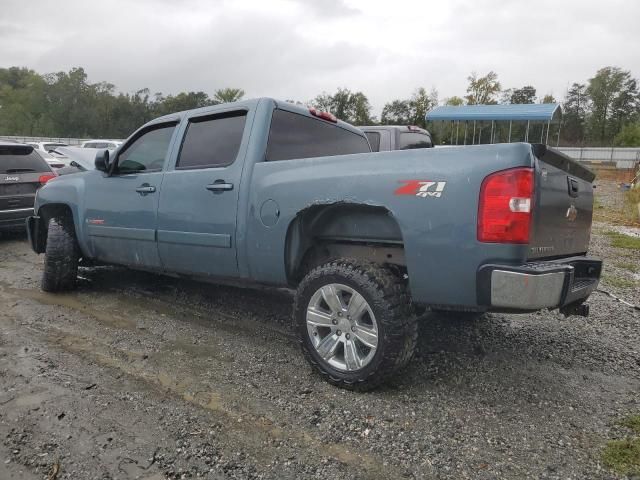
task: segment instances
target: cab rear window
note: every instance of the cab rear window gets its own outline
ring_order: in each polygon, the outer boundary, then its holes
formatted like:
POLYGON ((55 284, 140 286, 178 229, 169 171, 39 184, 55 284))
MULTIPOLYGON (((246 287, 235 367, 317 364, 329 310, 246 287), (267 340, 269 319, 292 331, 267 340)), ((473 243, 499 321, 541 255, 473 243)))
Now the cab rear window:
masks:
POLYGON ((364 132, 367 137, 371 146, 372 151, 375 152, 379 152, 380 150, 380 144, 381 136, 379 132, 364 132))
POLYGON ((413 132, 403 132, 400 133, 398 149, 400 150, 411 149, 430 148, 433 146, 431 138, 428 134, 413 132))
POLYGON ((33 150, 33 147, 16 145, 17 146, 0 146, 0 174, 22 173, 41 172, 49 172, 50 168, 44 159, 33 150))
POLYGON ((365 136, 357 134, 334 124, 321 120, 282 110, 276 109, 273 113, 270 130, 266 156, 267 161, 299 159, 370 152, 371 150, 365 136))

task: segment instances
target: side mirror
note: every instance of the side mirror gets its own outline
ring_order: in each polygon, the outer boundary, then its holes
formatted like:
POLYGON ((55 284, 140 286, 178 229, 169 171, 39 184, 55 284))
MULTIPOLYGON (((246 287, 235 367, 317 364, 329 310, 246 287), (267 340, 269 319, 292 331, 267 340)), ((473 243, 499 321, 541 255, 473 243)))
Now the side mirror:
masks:
POLYGON ((109 151, 105 149, 104 150, 100 150, 96 153, 95 162, 95 166, 96 170, 101 171, 107 173, 109 170, 110 164, 109 151))

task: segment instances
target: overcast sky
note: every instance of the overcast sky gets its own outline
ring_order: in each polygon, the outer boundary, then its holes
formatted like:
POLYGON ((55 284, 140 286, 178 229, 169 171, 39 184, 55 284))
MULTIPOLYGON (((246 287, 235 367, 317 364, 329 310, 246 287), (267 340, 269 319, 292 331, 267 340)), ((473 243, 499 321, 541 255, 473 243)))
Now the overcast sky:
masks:
POLYGON ((175 93, 185 90, 205 91, 210 94, 219 87, 243 87, 248 97, 265 96, 306 101, 323 91, 332 92, 340 86, 365 92, 378 115, 384 103, 395 98, 407 98, 418 86, 435 87, 442 98, 465 94, 468 73, 496 71, 504 89, 532 83, 541 97, 548 92, 561 99, 571 82, 588 80, 601 66, 616 65, 640 75, 640 1, 630 0, 539 0, 535 1, 497 0, 407 0, 399 1, 357 0, 137 0, 0 0, 0 66, 26 66, 42 73, 66 70, 77 65, 85 68, 91 82, 108 81, 127 93, 147 86, 152 92, 175 93))

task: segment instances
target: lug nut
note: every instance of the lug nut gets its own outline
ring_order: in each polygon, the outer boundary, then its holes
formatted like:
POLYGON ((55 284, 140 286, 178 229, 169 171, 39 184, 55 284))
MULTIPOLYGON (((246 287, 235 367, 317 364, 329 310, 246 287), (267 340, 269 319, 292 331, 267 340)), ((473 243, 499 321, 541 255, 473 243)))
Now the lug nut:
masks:
POLYGON ((351 328, 352 332, 355 332, 356 330, 356 326, 352 326, 351 328))
POLYGON ((341 330, 337 330, 336 333, 339 337, 342 333, 341 330))
POLYGON ((332 321, 333 325, 336 325, 338 323, 336 319, 333 319, 332 321))
POLYGON ((338 316, 342 316, 343 315, 342 312, 338 312, 338 316))
POLYGON ((318 335, 317 331, 314 331, 313 334, 313 336, 317 336, 318 335))
POLYGON ((347 333, 345 336, 348 341, 350 338, 350 334, 347 333))

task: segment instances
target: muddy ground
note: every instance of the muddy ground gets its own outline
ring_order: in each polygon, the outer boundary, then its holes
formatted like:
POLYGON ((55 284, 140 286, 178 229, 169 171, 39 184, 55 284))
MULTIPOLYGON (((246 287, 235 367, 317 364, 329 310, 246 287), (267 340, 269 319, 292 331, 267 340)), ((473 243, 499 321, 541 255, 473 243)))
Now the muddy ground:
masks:
MULTIPOLYGON (((290 328, 291 295, 285 291, 253 290, 207 285, 111 267, 82 268, 79 290, 65 295, 47 295, 38 290, 43 259, 30 251, 22 235, 0 238, 0 479, 44 479, 57 470, 57 479, 263 478, 268 479, 328 478, 475 478, 619 478, 599 462, 606 440, 622 435, 615 423, 625 415, 640 412, 640 313, 602 294, 593 294, 590 318, 567 318, 548 312, 529 315, 489 315, 477 323, 467 323, 428 314, 422 318, 419 351, 409 368, 386 388, 367 394, 342 391, 321 382, 304 362, 290 328)), ((640 251, 612 249, 604 224, 596 224, 592 252, 607 259, 607 277, 632 279, 602 287, 628 299, 640 300, 640 289, 630 269, 640 264, 640 251)))

